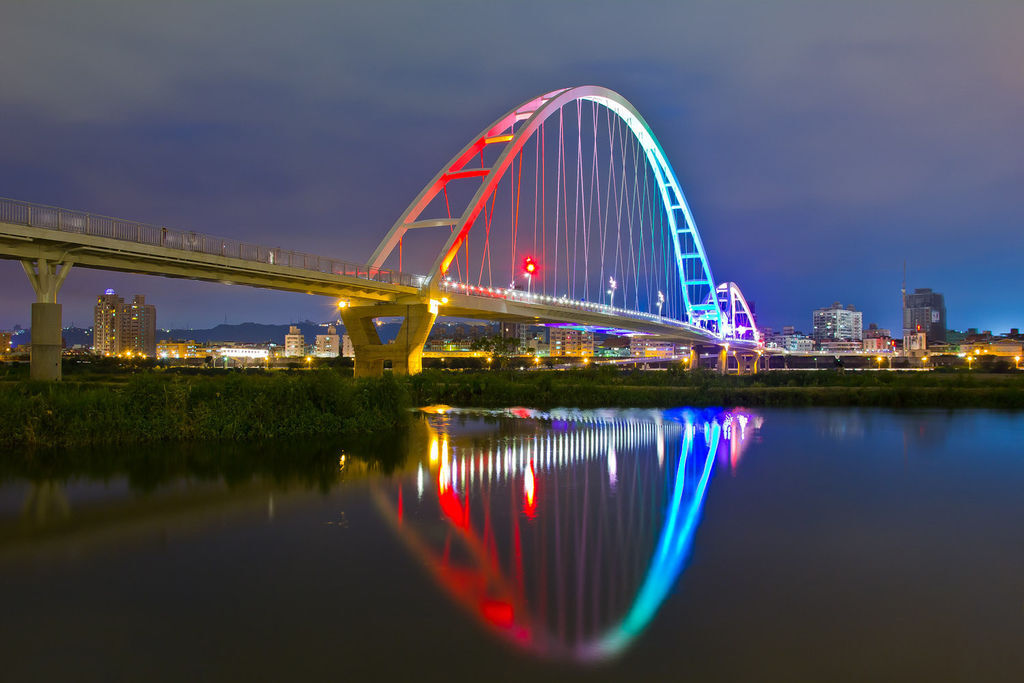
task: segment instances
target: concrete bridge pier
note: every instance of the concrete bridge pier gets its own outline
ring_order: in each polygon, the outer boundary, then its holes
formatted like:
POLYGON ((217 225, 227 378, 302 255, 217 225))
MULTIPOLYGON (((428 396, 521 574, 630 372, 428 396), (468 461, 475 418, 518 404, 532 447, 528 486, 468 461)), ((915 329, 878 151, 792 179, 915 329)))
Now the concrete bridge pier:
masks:
POLYGON ((759 370, 759 354, 755 353, 744 353, 736 353, 737 367, 737 373, 741 375, 750 374, 757 374, 759 370))
POLYGON ((30 375, 32 380, 59 381, 62 375, 61 366, 62 346, 62 307, 57 302, 57 295, 72 265, 71 261, 55 262, 41 258, 33 260, 25 260, 21 262, 36 294, 36 299, 31 308, 31 342, 30 375))
POLYGON ((411 375, 421 373, 423 349, 437 315, 437 307, 429 304, 384 304, 368 306, 341 308, 341 317, 353 345, 355 357, 354 377, 380 377, 383 373, 385 360, 391 360, 393 375, 411 375), (375 319, 383 317, 405 317, 396 339, 386 344, 382 343, 378 334, 375 319))
POLYGON ((694 371, 702 368, 701 359, 703 354, 715 357, 715 367, 719 373, 725 374, 728 367, 727 359, 728 349, 727 345, 723 346, 704 344, 701 345, 696 344, 691 345, 690 356, 688 363, 689 370, 694 371))

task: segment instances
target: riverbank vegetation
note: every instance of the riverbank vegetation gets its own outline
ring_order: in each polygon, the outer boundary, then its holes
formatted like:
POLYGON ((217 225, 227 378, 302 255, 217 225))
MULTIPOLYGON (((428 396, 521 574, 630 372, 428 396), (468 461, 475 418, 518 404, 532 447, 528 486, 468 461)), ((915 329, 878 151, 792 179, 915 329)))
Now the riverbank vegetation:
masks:
POLYGON ((287 437, 348 436, 383 433, 403 425, 411 405, 407 385, 388 375, 380 379, 352 380, 335 371, 192 374, 148 371, 117 379, 105 375, 51 384, 21 381, 0 383, 0 445, 70 446, 194 440, 222 440, 245 441, 287 437))
POLYGON ((566 406, 585 407, 764 406, 830 406, 927 407, 953 408, 966 407, 1024 409, 1024 373, 980 374, 965 372, 892 372, 778 371, 742 376, 723 376, 713 372, 659 371, 629 371, 607 366, 565 371, 512 371, 463 373, 427 371, 409 380, 413 402, 420 405, 439 403, 462 406, 498 407, 516 405, 543 407, 566 406))
POLYGON ((52 447, 185 441, 250 441, 285 438, 334 437, 397 433, 415 405, 445 404, 472 407, 564 407, 845 406, 1024 409, 1024 373, 986 374, 967 372, 893 372, 777 371, 745 376, 722 376, 711 372, 637 371, 605 366, 563 371, 481 371, 461 372, 430 370, 411 378, 354 379, 335 369, 304 371, 232 371, 139 369, 129 373, 104 372, 75 374, 56 384, 33 383, 23 379, 0 376, 0 446, 37 446, 52 447))

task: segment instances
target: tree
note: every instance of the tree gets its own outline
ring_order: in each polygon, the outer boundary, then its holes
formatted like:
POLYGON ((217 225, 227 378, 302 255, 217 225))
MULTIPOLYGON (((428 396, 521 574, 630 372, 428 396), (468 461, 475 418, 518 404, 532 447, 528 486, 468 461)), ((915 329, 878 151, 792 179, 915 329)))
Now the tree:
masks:
POLYGON ((471 343, 470 348, 475 351, 482 351, 487 353, 496 359, 500 365, 508 359, 519 354, 520 350, 518 338, 497 336, 491 337, 483 337, 475 340, 471 343))

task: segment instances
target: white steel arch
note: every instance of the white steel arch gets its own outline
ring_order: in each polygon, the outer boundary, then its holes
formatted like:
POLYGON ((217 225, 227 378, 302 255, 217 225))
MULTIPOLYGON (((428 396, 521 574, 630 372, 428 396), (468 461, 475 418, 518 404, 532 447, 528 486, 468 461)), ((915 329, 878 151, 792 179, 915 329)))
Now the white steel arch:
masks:
POLYGON ((749 306, 737 284, 733 282, 727 282, 719 285, 716 290, 717 299, 724 318, 721 336, 726 339, 751 341, 757 343, 761 343, 761 334, 757 328, 749 306))
POLYGON ((482 210, 515 157, 545 120, 568 103, 580 100, 590 101, 604 106, 621 119, 638 142, 656 179, 664 206, 689 324, 701 327, 718 336, 723 336, 724 321, 722 311, 715 301, 716 286, 696 224, 677 178, 659 142, 639 112, 620 94, 599 86, 580 86, 556 90, 527 101, 504 114, 479 133, 436 174, 396 221, 370 258, 370 268, 380 268, 409 229, 451 226, 451 234, 427 275, 423 288, 431 293, 444 275, 482 210), (451 180, 476 177, 482 178, 481 185, 460 217, 421 218, 421 213, 451 180), (491 168, 465 168, 485 147, 493 144, 505 146, 491 168), (685 268, 686 263, 697 263, 697 268, 685 268))

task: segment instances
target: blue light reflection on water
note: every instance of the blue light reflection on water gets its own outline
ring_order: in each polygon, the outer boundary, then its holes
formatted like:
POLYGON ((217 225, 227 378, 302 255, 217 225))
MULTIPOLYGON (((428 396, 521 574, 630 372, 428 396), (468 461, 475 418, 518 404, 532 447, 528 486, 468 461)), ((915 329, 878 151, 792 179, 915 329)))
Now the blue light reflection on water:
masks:
POLYGON ((381 506, 401 537, 450 597, 487 627, 522 648, 545 656, 594 661, 616 656, 643 632, 675 585, 688 557, 713 469, 721 450, 729 456, 724 461, 734 467, 749 435, 763 420, 742 411, 556 411, 549 413, 519 409, 508 411, 455 411, 443 407, 432 412, 431 461, 436 461, 436 502, 423 500, 423 488, 417 484, 417 503, 441 508, 441 524, 430 514, 409 516, 401 501, 401 489, 381 506), (519 421, 519 432, 458 444, 451 421, 480 419, 483 415, 519 421), (650 500, 660 500, 636 536, 650 541, 641 548, 630 535, 613 536, 602 533, 612 509, 619 513, 614 521, 621 526, 623 501, 630 517, 650 500), (503 555, 494 500, 523 490, 522 509, 508 520, 514 551, 503 555), (555 560, 532 564, 531 551, 544 556, 549 548, 530 542, 547 528, 555 538, 555 560), (597 507, 587 499, 600 459, 607 459, 597 507), (613 558, 625 555, 646 566, 641 572, 620 571, 613 558), (629 595, 612 595, 610 584, 629 585, 629 595), (678 445, 677 456, 664 465, 669 445, 678 445), (629 495, 639 487, 647 489, 655 498, 629 495), (468 558, 453 560, 453 548, 462 547, 468 558), (605 548, 581 559, 588 544, 605 548), (572 539, 564 558, 560 549, 563 537, 572 539), (555 606, 548 603, 549 592, 559 592, 555 606), (558 502, 559 496, 573 500, 569 506, 558 502), (536 431, 546 421, 553 429, 536 431), (584 495, 572 497, 582 487, 584 495))

